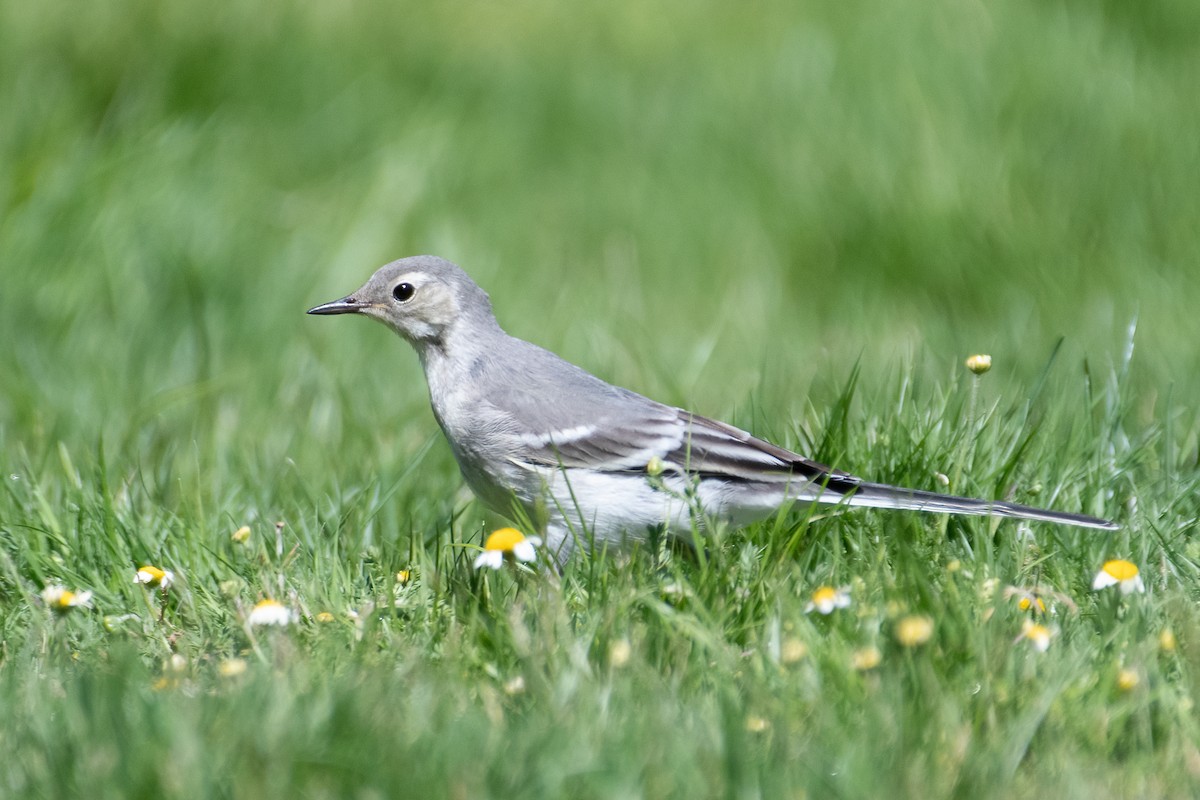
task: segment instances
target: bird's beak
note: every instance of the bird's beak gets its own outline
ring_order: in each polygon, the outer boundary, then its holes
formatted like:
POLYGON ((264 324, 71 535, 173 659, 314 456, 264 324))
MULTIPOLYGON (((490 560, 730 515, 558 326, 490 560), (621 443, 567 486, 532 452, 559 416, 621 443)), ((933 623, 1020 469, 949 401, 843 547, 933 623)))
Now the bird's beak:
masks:
POLYGON ((345 298, 316 306, 307 311, 308 314, 317 315, 330 315, 352 313, 357 313, 368 306, 351 296, 345 298))

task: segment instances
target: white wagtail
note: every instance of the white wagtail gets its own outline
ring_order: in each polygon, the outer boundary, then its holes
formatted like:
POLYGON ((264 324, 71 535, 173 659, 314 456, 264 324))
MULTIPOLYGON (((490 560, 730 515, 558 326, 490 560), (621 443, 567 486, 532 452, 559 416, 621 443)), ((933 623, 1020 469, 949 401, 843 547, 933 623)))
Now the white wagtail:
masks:
POLYGON ((1085 515, 1039 509, 1002 501, 985 501, 873 483, 816 462, 729 425, 662 404, 603 381, 546 350, 508 334, 497 324, 488 295, 458 266, 435 256, 416 256, 386 264, 352 295, 309 309, 311 315, 358 313, 381 321, 413 345, 424 368, 434 412, 470 488, 488 508, 511 519, 517 507, 544 529, 548 546, 562 559, 579 543, 599 545, 645 539, 653 529, 686 535, 704 517, 740 525, 766 518, 786 503, 811 502, 1047 521, 1094 528, 1115 529, 1114 523, 1085 515))

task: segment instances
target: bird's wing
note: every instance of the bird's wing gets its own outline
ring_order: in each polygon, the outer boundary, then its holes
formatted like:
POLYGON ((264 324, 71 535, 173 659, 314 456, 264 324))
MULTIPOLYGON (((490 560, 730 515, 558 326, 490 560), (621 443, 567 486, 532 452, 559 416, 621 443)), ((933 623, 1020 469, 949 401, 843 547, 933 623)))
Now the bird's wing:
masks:
POLYGON ((679 409, 654 404, 622 409, 622 413, 594 418, 593 422, 522 435, 526 459, 541 465, 590 469, 609 472, 644 472, 654 458, 659 459, 665 469, 703 477, 718 477, 730 480, 787 482, 799 479, 824 485, 833 492, 851 492, 860 484, 859 479, 767 442, 733 426, 679 409))
POLYGON ((509 417, 518 446, 512 460, 529 465, 588 469, 607 472, 644 472, 653 459, 658 458, 666 469, 703 477, 719 477, 730 480, 792 482, 801 479, 823 485, 829 491, 843 494, 855 491, 861 480, 772 444, 736 427, 656 402, 628 390, 613 386, 555 357, 553 380, 541 382, 537 373, 525 376, 523 381, 505 381, 504 387, 522 386, 522 390, 490 392, 489 402, 509 417))
POLYGON ((861 484, 861 480, 849 473, 835 469, 763 440, 731 425, 676 409, 679 419, 684 423, 686 435, 681 447, 668 456, 666 460, 688 465, 688 471, 746 480, 760 480, 770 477, 794 481, 797 477, 825 486, 826 490, 838 493, 852 492, 861 484))

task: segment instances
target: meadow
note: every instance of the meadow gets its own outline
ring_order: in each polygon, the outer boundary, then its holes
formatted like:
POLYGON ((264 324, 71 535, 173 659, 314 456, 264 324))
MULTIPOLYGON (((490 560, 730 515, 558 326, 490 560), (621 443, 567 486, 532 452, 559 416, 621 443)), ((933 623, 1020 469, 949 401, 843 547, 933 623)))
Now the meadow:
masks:
POLYGON ((1185 797, 1200 794, 1200 566, 1197 402, 1200 390, 1199 6, 1189 0, 822 3, 336 4, 234 0, 208 5, 130 0, 94 4, 0 1, 0 796, 125 798, 666 797, 1185 797), (721 420, 872 480, 1094 514, 1118 521, 1119 532, 826 507, 793 507, 756 526, 706 530, 696 550, 650 546, 574 559, 561 573, 541 562, 491 571, 472 567, 486 534, 506 524, 472 501, 430 412, 420 364, 402 341, 368 321, 305 317, 305 308, 350 293, 381 263, 420 252, 453 259, 489 291, 502 325, 614 383, 721 420), (1135 564, 1142 591, 1092 587, 1105 562, 1135 564), (253 625, 252 610, 266 598, 282 604, 288 625, 253 625), (134 582, 147 564, 174 574, 168 589, 134 582), (842 591, 844 608, 809 608, 821 586, 842 591), (990 372, 967 371, 971 354, 990 354, 990 372))

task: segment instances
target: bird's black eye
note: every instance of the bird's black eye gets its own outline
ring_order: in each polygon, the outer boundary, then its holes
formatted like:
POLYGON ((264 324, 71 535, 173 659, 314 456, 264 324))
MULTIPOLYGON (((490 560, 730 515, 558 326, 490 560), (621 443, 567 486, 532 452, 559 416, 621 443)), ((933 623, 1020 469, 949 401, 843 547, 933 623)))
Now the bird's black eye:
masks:
POLYGON ((396 285, 393 291, 393 295, 396 300, 402 302, 406 302, 412 298, 415 293, 415 288, 411 283, 403 282, 396 285))

